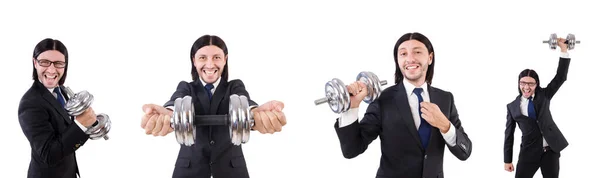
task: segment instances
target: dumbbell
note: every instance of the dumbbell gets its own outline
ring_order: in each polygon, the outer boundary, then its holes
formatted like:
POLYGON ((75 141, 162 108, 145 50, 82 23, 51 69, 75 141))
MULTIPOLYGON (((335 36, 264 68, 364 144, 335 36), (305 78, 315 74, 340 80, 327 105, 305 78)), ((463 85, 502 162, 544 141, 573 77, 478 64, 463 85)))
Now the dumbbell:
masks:
POLYGON ((248 98, 246 96, 233 94, 234 95, 230 95, 229 106, 229 112, 225 115, 196 115, 195 112, 191 96, 185 96, 181 98, 177 98, 174 102, 173 116, 171 118, 171 126, 174 130, 176 139, 179 144, 190 146, 194 144, 196 139, 196 126, 207 126, 211 125, 228 126, 232 144, 237 145, 248 143, 251 129, 254 125, 254 122, 252 110, 255 106, 249 106, 248 98))
MULTIPOLYGON (((333 112, 338 114, 346 111, 350 109, 350 96, 352 96, 348 91, 345 84, 338 78, 334 78, 325 84, 325 91, 326 97, 315 100, 315 105, 319 105, 324 103, 328 103, 330 108, 333 112)), ((366 84, 368 92, 367 96, 362 100, 366 103, 370 103, 377 99, 382 91, 381 86, 387 85, 387 80, 380 80, 374 73, 367 71, 363 71, 358 74, 355 81, 360 81, 366 84)))
MULTIPOLYGON (((74 116, 79 116, 84 112, 90 107, 94 100, 94 96, 87 91, 82 91, 78 93, 74 93, 69 87, 63 87, 69 98, 71 99, 66 103, 65 108, 68 112, 69 115, 74 116)), ((96 116, 96 122, 92 126, 92 127, 87 129, 85 133, 90 135, 90 139, 95 140, 100 138, 104 138, 104 140, 108 140, 109 138, 107 134, 110 130, 111 126, 111 122, 110 118, 107 114, 101 113, 96 116)))
MULTIPOLYGON (((577 41, 574 34, 568 34, 566 38, 566 42, 568 50, 570 50, 574 49, 575 45, 580 43, 580 41, 577 41)), ((547 41, 543 41, 543 43, 548 43, 550 48, 550 49, 555 50, 557 46, 558 43, 557 38, 558 40, 556 33, 552 33, 547 41)))

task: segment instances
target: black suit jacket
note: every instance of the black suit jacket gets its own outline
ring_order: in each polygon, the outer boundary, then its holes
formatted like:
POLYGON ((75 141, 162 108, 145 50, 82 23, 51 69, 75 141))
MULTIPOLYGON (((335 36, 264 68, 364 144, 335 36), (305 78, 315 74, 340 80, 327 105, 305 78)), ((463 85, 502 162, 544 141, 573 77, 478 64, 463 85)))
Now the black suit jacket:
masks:
MULTIPOLYGON (((429 148, 423 148, 411 112, 404 85, 399 83, 382 91, 380 97, 369 105, 360 123, 357 121, 345 127, 339 128, 339 118, 334 126, 341 144, 343 155, 347 158, 353 158, 363 153, 371 142, 379 136, 381 143, 382 154, 376 178, 443 178, 443 160, 446 143, 438 128, 432 127, 429 148)), ((456 130, 456 145, 452 147, 448 146, 449 150, 460 160, 465 160, 471 155, 472 144, 464 130, 459 119, 452 93, 433 87, 428 88, 431 102, 437 104, 441 110, 454 126, 456 130)))
MULTIPOLYGON (((36 80, 28 91, 22 96, 18 110, 18 116, 20 125, 24 134, 30 143, 31 151, 31 159, 28 172, 28 178, 75 178, 79 173, 76 161, 75 151, 82 146, 87 141, 89 137, 72 119, 73 119, 50 92, 43 84, 36 80)), ((67 101, 69 100, 64 90, 61 90, 67 101)))
MULTIPOLYGON (((249 176, 241 146, 235 146, 231 142, 228 126, 196 126, 196 140, 194 145, 190 146, 181 145, 178 157, 176 161, 173 177, 185 177, 208 178, 212 175, 216 178, 248 178, 249 176)), ((249 98, 249 106, 256 105, 256 102, 252 101, 241 80, 233 80, 228 82, 221 78, 219 84, 216 88, 211 101, 210 101, 202 83, 200 80, 189 82, 181 81, 171 98, 164 106, 173 106, 175 99, 190 95, 194 104, 196 115, 221 115, 228 114, 229 108, 229 96, 233 94, 243 95, 249 98)))
POLYGON ((558 153, 568 146, 569 144, 553 120, 549 107, 551 99, 566 80, 570 62, 570 58, 559 58, 559 65, 555 76, 546 88, 537 87, 533 101, 537 119, 530 118, 523 115, 520 107, 521 95, 517 96, 515 100, 507 105, 507 117, 505 133, 504 150, 504 163, 512 163, 514 135, 516 124, 518 124, 522 134, 519 157, 519 161, 538 161, 543 153, 543 142, 542 137, 545 138, 550 148, 554 151, 558 153))

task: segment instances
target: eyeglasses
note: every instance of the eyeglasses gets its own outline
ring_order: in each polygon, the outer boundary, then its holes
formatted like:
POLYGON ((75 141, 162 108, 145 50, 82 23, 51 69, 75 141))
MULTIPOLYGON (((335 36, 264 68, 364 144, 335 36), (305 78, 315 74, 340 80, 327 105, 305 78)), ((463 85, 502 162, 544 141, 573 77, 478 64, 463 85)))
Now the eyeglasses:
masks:
POLYGON ((40 59, 36 59, 36 60, 40 66, 44 67, 48 67, 53 64, 54 64, 55 69, 56 68, 64 68, 66 65, 66 63, 62 61, 51 61, 44 59, 38 60, 40 59))
POLYGON ((534 82, 519 82, 520 86, 525 86, 526 85, 530 87, 535 87, 536 85, 536 83, 534 82))

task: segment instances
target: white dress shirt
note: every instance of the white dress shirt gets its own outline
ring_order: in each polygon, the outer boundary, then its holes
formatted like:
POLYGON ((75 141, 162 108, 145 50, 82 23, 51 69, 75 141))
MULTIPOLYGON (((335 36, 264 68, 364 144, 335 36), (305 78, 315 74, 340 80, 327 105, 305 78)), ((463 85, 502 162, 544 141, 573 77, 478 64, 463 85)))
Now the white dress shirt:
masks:
MULTIPOLYGON (((78 120, 74 119, 74 121, 83 131, 83 132, 87 131, 88 128, 82 125, 78 120)), ((47 88, 52 95, 57 99, 59 99, 56 97, 58 97, 56 93, 54 93, 54 88, 47 88)), ((64 102, 65 100, 65 105, 67 101, 64 96, 62 97, 64 102)), ((63 91, 59 88, 59 92, 61 92, 63 91)), ((61 93, 62 96, 64 94, 61 93)), ((75 116, 74 116, 75 118, 77 117, 75 116)))
MULTIPOLYGON (((405 78, 403 81, 408 99, 408 100, 415 125, 417 131, 421 123, 421 118, 419 115, 419 109, 418 97, 412 92, 416 87, 412 84, 405 78)), ((341 113, 339 121, 339 127, 341 128, 351 124, 357 120, 358 120, 358 108, 352 108, 345 112, 341 113)), ((441 133, 443 137, 449 146, 455 146, 456 142, 455 127, 450 123, 450 128, 447 133, 441 133)), ((425 83, 419 87, 423 89, 422 97, 424 102, 430 102, 430 99, 428 91, 427 84, 425 83)))

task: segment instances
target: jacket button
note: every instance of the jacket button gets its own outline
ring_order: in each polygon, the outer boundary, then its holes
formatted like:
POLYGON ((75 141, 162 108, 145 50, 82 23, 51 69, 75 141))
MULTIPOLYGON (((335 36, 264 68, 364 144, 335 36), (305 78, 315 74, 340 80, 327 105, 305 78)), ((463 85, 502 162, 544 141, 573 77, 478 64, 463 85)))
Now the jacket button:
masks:
POLYGON ((426 156, 425 154, 424 159, 427 159, 427 155, 426 156))
POLYGON ((210 141, 210 145, 214 145, 215 142, 214 141, 210 141))

